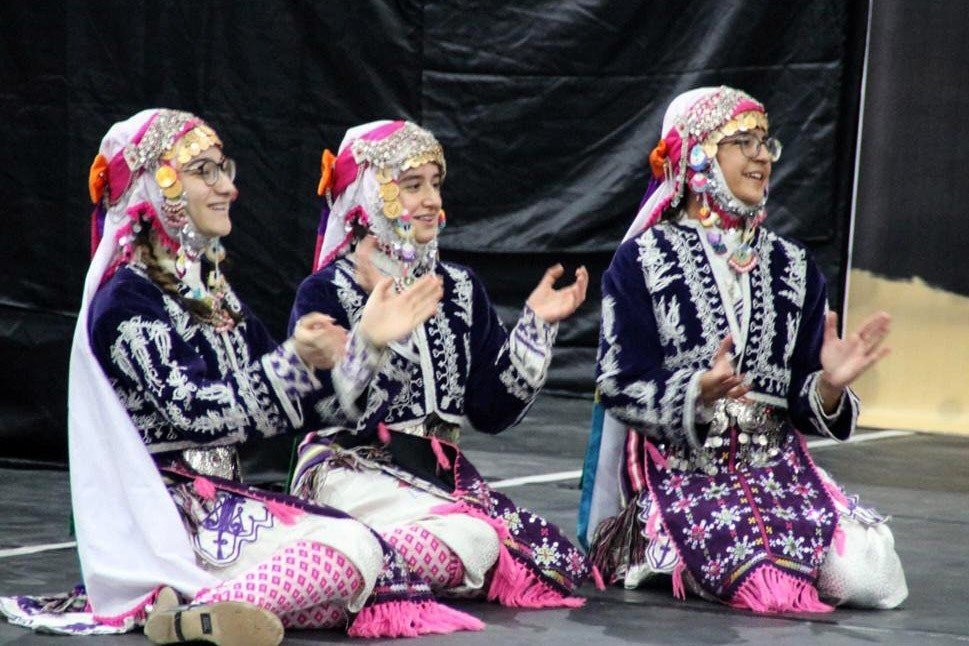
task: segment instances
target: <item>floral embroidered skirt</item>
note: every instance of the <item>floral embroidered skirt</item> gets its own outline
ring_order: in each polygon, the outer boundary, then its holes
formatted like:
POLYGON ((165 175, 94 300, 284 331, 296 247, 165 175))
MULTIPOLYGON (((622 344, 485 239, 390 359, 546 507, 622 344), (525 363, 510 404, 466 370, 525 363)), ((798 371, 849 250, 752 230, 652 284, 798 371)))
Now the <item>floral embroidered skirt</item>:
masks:
POLYGON ((849 603, 870 607, 893 607, 907 595, 904 577, 885 518, 858 504, 857 497, 848 497, 828 475, 813 464, 801 435, 792 429, 768 445, 752 442, 733 429, 723 443, 698 460, 683 455, 683 450, 652 443, 641 434, 630 431, 626 441, 623 480, 628 493, 624 509, 617 516, 603 521, 596 530, 590 557, 606 578, 632 588, 656 574, 672 574, 675 596, 683 596, 685 587, 705 598, 763 612, 802 611, 829 611, 832 604, 849 603))

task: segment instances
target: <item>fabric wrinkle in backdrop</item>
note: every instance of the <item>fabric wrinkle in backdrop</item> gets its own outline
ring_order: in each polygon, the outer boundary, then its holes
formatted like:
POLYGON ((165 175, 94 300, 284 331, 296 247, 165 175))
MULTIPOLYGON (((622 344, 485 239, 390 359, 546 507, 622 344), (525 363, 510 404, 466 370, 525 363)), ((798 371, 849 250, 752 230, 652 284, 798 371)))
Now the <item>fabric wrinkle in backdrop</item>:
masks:
POLYGON ((444 257, 471 266, 482 277, 503 317, 510 321, 547 264, 589 265, 593 287, 579 314, 561 327, 549 388, 590 396, 598 328, 599 278, 635 211, 649 178, 647 157, 669 98, 690 87, 722 83, 743 88, 764 101, 785 151, 774 176, 768 225, 803 242, 817 255, 839 304, 849 213, 867 4, 825 0, 785 3, 708 0, 674 3, 621 0, 543 0, 525 3, 487 0, 361 0, 334 2, 189 3, 182 0, 83 3, 52 0, 34 3, 0 3, 0 231, 8 260, 0 265, 0 457, 63 460, 66 428, 66 375, 69 341, 89 253, 83 241, 88 227, 87 170, 107 126, 147 106, 158 105, 197 112, 216 128, 239 165, 240 200, 232 207, 233 231, 227 240, 232 284, 278 337, 282 336, 295 287, 309 270, 319 206, 315 196, 321 150, 335 147, 346 126, 378 118, 408 118, 433 130, 444 146, 450 167, 443 194, 449 223, 441 238, 444 257))

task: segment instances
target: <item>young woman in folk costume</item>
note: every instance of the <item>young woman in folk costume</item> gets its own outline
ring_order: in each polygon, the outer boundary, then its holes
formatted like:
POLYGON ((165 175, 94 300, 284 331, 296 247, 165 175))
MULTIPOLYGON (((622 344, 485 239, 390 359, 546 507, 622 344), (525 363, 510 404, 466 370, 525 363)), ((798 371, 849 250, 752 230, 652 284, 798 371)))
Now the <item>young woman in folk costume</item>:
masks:
MULTIPOLYGON (((69 443, 73 508, 86 595, 60 598, 56 614, 32 599, 6 600, 5 609, 18 623, 66 633, 120 632, 145 622, 145 635, 160 644, 197 638, 220 643, 272 644, 281 641, 284 628, 348 627, 350 635, 393 637, 484 627, 478 620, 435 603, 427 585, 411 574, 395 551, 372 530, 338 510, 242 485, 237 449, 246 440, 299 430, 303 423, 301 400, 320 388, 312 369, 329 369, 342 351, 347 334, 323 314, 309 314, 287 342, 277 346, 258 319, 239 301, 218 267, 225 254, 219 239, 230 232, 229 208, 237 196, 234 162, 224 155, 218 135, 199 118, 184 112, 154 108, 114 125, 105 136, 91 173, 91 197, 97 206, 92 223, 94 255, 87 277, 71 358, 69 443), (195 605, 179 608, 176 590, 195 605)), ((433 312, 441 293, 428 282, 404 296, 377 295, 378 305, 399 307, 419 321, 433 312)), ((365 313, 364 329, 373 322, 365 313)))
MULTIPOLYGON (((316 403, 317 414, 325 420, 344 414, 344 425, 310 435, 302 446, 292 489, 297 495, 342 509, 380 531, 434 589, 480 594, 505 605, 527 607, 579 606, 584 601, 573 593, 589 572, 584 556, 554 526, 491 490, 458 447, 459 433, 470 429, 495 434, 519 422, 545 381, 558 323, 583 303, 588 279, 585 268, 577 270, 575 284, 558 290, 552 285, 564 273, 561 265, 550 269, 530 296, 523 313, 510 333, 502 326, 480 281, 465 267, 438 260, 437 235, 444 222, 440 189, 446 170, 443 149, 431 133, 408 121, 379 121, 348 130, 337 156, 325 151, 320 194, 326 198, 313 274, 299 287, 290 323, 295 326, 307 312, 324 312, 350 330, 346 361, 330 372, 334 392, 316 403), (421 276, 436 276, 444 285, 444 296, 438 312, 409 335, 383 334, 377 339, 360 327, 362 306, 369 293, 402 291, 421 276)), ((395 321, 401 314, 386 307, 386 321, 395 321)))
POLYGON ((682 598, 685 584, 701 596, 758 612, 827 611, 839 603, 884 609, 898 606, 907 596, 906 582, 885 519, 847 495, 810 460, 802 432, 846 440, 855 428, 859 402, 848 385, 888 352, 881 344, 889 330, 889 315, 877 313, 845 340, 837 337, 835 313, 828 312, 824 277, 804 249, 762 227, 771 169, 781 154, 780 143, 768 136, 768 121, 762 105, 740 90, 721 87, 695 89, 676 98, 667 110, 660 141, 650 157, 655 179, 633 224, 603 278, 602 328, 597 371, 598 396, 607 415, 593 426, 580 517, 580 534, 591 543, 591 559, 608 579, 631 587, 656 574, 672 574, 674 594, 682 598))

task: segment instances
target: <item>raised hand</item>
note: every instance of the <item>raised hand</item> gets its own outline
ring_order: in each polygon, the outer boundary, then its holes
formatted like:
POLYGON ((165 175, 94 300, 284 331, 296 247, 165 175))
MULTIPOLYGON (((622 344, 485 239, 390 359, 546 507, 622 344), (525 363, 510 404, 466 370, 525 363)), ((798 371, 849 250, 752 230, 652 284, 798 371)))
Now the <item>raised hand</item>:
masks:
POLYGON ((556 323, 568 317, 584 302, 588 283, 588 273, 584 265, 575 271, 576 281, 571 285, 558 289, 554 287, 555 282, 564 275, 564 267, 559 263, 547 270, 537 286, 527 300, 527 305, 544 321, 551 324, 556 323))
POLYGON ((376 252, 377 244, 376 238, 372 235, 368 235, 357 243, 352 257, 352 261, 354 265, 354 274, 355 280, 367 294, 372 293, 374 288, 381 278, 381 274, 372 261, 373 256, 376 252))
POLYGON ((347 340, 347 331, 335 322, 333 318, 314 311, 299 318, 297 322, 292 337, 294 349, 298 355, 306 364, 318 369, 327 370, 331 369, 343 354, 347 340))
POLYGON ((364 307, 360 322, 360 330, 371 343, 379 348, 383 348, 391 342, 405 337, 434 314, 443 295, 443 282, 438 276, 429 274, 421 278, 405 291, 399 294, 395 293, 393 279, 386 277, 378 280, 364 307))
MULTIPOLYGON (((843 339, 839 338, 837 330, 838 316, 833 312, 827 312, 825 319, 824 336, 820 356, 823 372, 820 386, 833 391, 837 389, 837 395, 868 369, 878 361, 889 354, 889 348, 881 346, 890 331, 891 316, 885 312, 877 312, 866 319, 857 331, 843 339)), ((826 393, 821 391, 822 398, 827 401, 826 393)))
POLYGON ((733 347, 732 337, 728 336, 723 339, 714 355, 710 369, 701 375, 699 382, 700 388, 700 398, 704 404, 711 405, 721 398, 726 397, 735 399, 742 397, 750 391, 751 387, 745 383, 744 375, 736 375, 731 360, 731 351, 733 347))

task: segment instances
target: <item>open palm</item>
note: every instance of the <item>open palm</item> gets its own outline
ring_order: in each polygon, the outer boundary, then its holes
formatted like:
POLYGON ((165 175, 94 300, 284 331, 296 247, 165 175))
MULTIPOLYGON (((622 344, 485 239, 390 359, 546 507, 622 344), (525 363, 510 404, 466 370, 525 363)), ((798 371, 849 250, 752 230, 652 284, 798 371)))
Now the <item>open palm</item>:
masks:
POLYGON ((443 282, 437 275, 430 274, 421 278, 402 293, 395 293, 393 279, 388 277, 379 279, 365 304, 359 325, 366 338, 377 347, 384 347, 391 342, 405 337, 434 314, 443 295, 443 282))
POLYGON ((547 270, 539 283, 527 300, 527 305, 544 321, 551 324, 557 323, 571 315, 584 302, 588 283, 588 273, 585 267, 581 267, 575 271, 576 281, 571 285, 558 289, 554 287, 555 282, 564 275, 564 268, 560 263, 547 270))
POLYGON ((842 339, 838 337, 837 328, 838 316, 833 312, 827 312, 825 319, 824 339, 820 355, 825 380, 832 388, 845 388, 879 360, 889 354, 890 349, 881 345, 890 331, 891 316, 885 312, 877 312, 865 320, 857 331, 842 339))

